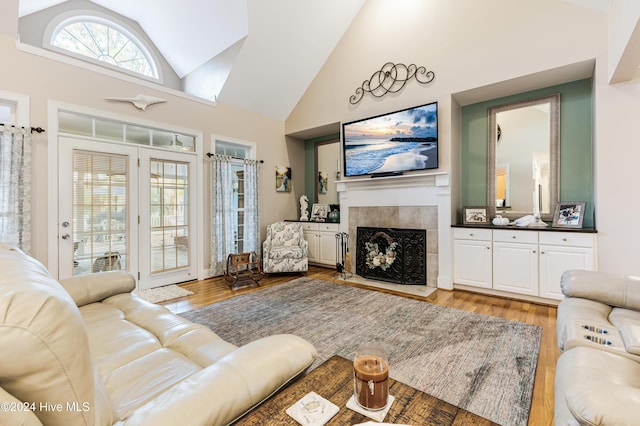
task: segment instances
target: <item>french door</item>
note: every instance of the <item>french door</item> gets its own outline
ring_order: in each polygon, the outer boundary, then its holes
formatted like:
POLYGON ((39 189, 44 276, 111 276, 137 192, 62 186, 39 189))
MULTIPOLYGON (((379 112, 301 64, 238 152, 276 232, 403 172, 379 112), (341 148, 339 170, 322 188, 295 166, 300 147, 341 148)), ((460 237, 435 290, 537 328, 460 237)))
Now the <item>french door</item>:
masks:
POLYGON ((194 230, 196 222, 195 180, 196 159, 195 155, 177 152, 170 152, 140 148, 140 180, 145 183, 140 185, 140 272, 139 289, 148 288, 196 279, 196 271, 193 260, 195 256, 195 234, 194 230))
POLYGON ((121 269, 129 271, 137 278, 140 289, 195 279, 194 246, 190 241, 195 223, 195 191, 192 184, 195 180, 195 155, 68 137, 59 137, 59 277, 63 278, 89 273, 121 269))

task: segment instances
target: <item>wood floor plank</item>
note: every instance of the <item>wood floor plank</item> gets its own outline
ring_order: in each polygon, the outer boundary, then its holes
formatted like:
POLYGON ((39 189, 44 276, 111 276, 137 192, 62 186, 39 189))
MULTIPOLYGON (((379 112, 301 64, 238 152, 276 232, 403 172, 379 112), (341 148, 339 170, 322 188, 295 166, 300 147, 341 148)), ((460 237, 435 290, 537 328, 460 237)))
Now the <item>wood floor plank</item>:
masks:
MULTIPOLYGON (((556 307, 458 290, 450 291, 439 289, 429 296, 411 296, 385 289, 373 289, 386 293, 399 295, 440 305, 540 326, 542 330, 541 347, 536 372, 531 410, 528 424, 534 426, 553 425, 553 387, 555 375, 555 365, 559 355, 555 331, 557 311, 556 307)), ((240 286, 230 289, 223 277, 180 284, 180 287, 193 291, 193 295, 162 303, 175 313, 185 312, 227 299, 251 292, 258 291, 262 288, 277 285, 298 278, 301 274, 266 275, 260 282, 260 287, 250 285, 240 286)), ((320 279, 361 288, 372 289, 358 284, 334 279, 335 270, 314 266, 310 266, 306 277, 320 279)))

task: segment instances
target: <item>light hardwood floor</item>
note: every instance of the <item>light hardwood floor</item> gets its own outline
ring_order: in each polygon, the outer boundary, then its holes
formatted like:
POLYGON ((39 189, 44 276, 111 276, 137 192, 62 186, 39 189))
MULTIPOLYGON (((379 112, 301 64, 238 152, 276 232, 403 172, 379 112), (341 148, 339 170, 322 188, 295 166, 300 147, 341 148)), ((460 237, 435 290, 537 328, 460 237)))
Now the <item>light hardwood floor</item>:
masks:
MULTIPOLYGON (((532 404, 529 420, 529 426, 553 425, 554 388, 555 366, 559 353, 555 331, 557 307, 542 305, 510 299, 488 296, 458 290, 450 291, 438 289, 429 297, 412 296, 387 290, 373 289, 377 291, 386 292, 450 307, 532 324, 542 327, 541 347, 537 366, 532 404)), ((184 312, 266 287, 280 284, 299 277, 301 275, 278 275, 274 276, 265 276, 260 282, 260 287, 247 286, 230 289, 223 277, 181 284, 183 288, 193 291, 193 295, 162 303, 175 313, 184 312)), ((334 281, 335 270, 319 267, 311 266, 305 277, 334 281)), ((358 284, 335 281, 343 284, 363 288, 372 289, 358 284)))

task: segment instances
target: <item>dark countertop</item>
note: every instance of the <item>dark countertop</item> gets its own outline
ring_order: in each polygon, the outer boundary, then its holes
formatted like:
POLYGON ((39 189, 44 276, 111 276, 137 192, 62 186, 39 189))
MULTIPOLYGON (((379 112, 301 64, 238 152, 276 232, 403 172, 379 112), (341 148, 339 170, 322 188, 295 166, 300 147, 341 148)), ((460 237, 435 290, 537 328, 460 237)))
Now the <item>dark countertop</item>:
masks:
POLYGON ((323 223, 336 224, 340 224, 340 222, 333 222, 326 220, 322 221, 312 220, 302 221, 298 219, 284 219, 285 222, 290 222, 309 223, 323 223))
POLYGON ((472 228, 495 229, 527 231, 557 232, 566 232, 589 233, 597 233, 597 229, 584 227, 585 228, 573 228, 553 227, 550 225, 547 227, 521 227, 513 225, 499 226, 491 224, 454 224, 450 227, 457 228, 472 228))

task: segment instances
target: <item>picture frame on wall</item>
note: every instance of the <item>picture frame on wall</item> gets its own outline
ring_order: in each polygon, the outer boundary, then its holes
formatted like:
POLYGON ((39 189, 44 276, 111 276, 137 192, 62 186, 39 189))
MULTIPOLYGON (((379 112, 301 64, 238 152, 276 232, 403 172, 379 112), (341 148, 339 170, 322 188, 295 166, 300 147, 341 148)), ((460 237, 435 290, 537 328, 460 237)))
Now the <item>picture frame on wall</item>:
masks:
POLYGON ((463 208, 463 224, 469 225, 489 224, 488 213, 488 206, 468 206, 463 208))
POLYGON ((326 219, 329 212, 329 205, 327 204, 322 204, 314 203, 312 207, 311 218, 311 220, 319 220, 321 221, 326 219))
POLYGON ((287 166, 276 166, 275 175, 276 192, 291 192, 291 168, 287 166))
POLYGON ((582 228, 584 218, 586 202, 559 202, 556 206, 552 224, 552 227, 565 228, 582 228))

